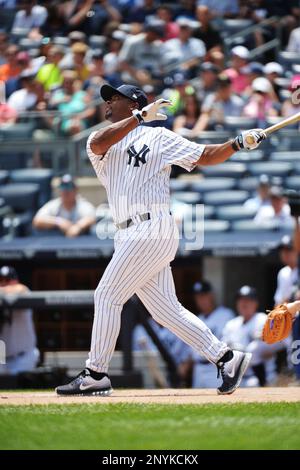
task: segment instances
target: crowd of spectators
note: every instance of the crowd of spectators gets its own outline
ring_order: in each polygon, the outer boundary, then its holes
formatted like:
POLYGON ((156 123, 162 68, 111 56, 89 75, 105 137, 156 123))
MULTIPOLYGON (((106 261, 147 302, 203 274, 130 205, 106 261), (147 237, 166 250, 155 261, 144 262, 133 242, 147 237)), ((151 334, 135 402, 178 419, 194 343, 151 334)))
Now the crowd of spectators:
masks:
POLYGON ((226 127, 225 116, 239 116, 253 118, 259 127, 264 125, 266 118, 290 115, 298 109, 300 103, 292 103, 288 95, 300 85, 298 73, 286 69, 276 61, 275 51, 271 50, 252 60, 251 50, 269 40, 276 34, 276 27, 281 26, 282 48, 292 52, 299 52, 299 35, 300 6, 298 1, 252 1, 234 0, 219 2, 212 0, 193 0, 176 2, 148 0, 80 0, 59 2, 55 0, 1 0, 0 9, 11 13, 11 28, 4 22, 0 31, 0 87, 1 93, 0 126, 9 125, 23 118, 26 111, 58 111, 55 120, 46 117, 38 120, 37 126, 70 136, 104 119, 97 105, 99 101, 99 85, 106 80, 116 87, 124 82, 138 84, 153 98, 167 95, 173 102, 166 126, 191 138, 196 137, 203 131, 226 127), (229 19, 247 20, 254 25, 275 15, 277 20, 241 39, 242 44, 233 45, 230 49, 225 45, 226 29, 223 22, 229 19))

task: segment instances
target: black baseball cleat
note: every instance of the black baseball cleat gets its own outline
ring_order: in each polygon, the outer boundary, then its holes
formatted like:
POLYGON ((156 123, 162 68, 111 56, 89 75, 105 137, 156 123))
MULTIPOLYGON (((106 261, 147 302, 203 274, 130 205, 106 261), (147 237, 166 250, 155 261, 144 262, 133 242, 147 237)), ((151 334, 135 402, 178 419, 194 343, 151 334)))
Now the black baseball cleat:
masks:
POLYGON ((87 368, 86 368, 68 384, 62 386, 58 386, 55 390, 58 395, 66 395, 89 396, 109 396, 113 391, 109 377, 105 374, 95 374, 87 368), (96 379, 91 376, 91 374, 99 376, 99 379, 96 379))
POLYGON ((220 374, 223 380, 222 385, 217 389, 217 393, 221 395, 231 394, 238 388, 245 373, 248 367, 252 357, 252 353, 246 353, 238 351, 233 351, 229 350, 217 363, 218 373, 218 378, 220 374))

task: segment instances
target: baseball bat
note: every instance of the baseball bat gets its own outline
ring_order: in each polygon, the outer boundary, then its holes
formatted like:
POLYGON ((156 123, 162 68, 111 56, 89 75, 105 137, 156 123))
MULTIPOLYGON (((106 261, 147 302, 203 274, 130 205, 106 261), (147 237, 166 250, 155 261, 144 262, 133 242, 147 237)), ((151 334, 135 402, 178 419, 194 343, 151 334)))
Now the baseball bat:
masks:
MULTIPOLYGON (((300 121, 300 112, 299 112, 294 115, 283 120, 265 129, 264 130, 267 136, 268 136, 274 132, 287 126, 295 123, 299 121, 300 121)), ((250 135, 246 137, 246 142, 250 145, 254 143, 254 137, 250 135)))

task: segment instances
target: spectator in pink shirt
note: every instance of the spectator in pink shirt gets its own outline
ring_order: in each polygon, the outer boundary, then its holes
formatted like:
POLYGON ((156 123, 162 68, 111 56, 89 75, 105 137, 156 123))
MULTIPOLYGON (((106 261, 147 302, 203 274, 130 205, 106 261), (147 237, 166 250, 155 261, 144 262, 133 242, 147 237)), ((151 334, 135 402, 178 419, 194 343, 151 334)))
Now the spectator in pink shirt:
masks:
POLYGON ((263 126, 266 120, 266 117, 277 116, 278 112, 276 108, 276 103, 277 99, 274 95, 274 91, 271 84, 269 80, 264 77, 259 77, 254 80, 251 85, 252 93, 247 104, 245 106, 243 114, 248 117, 254 118, 258 120, 260 126, 263 126))
POLYGON ((177 38, 179 34, 179 25, 174 20, 173 22, 172 12, 171 8, 167 5, 162 5, 158 7, 157 12, 157 17, 161 20, 165 22, 165 31, 164 36, 162 39, 163 42, 166 41, 170 39, 177 38))
POLYGON ((235 46, 231 51, 231 67, 225 70, 226 75, 231 79, 233 92, 239 94, 243 93, 249 84, 249 78, 247 74, 247 67, 249 56, 249 51, 246 47, 242 46, 235 46))

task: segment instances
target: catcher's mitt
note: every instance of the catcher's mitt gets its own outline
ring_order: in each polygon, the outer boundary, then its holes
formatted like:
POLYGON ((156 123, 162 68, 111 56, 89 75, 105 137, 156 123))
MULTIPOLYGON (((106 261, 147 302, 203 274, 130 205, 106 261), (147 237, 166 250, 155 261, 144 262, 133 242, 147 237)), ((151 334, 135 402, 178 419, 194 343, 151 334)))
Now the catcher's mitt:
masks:
POLYGON ((268 344, 272 344, 280 341, 284 339, 289 336, 292 327, 292 323, 293 317, 287 308, 287 304, 282 304, 277 306, 271 311, 269 311, 263 330, 262 335, 262 340, 268 344))

